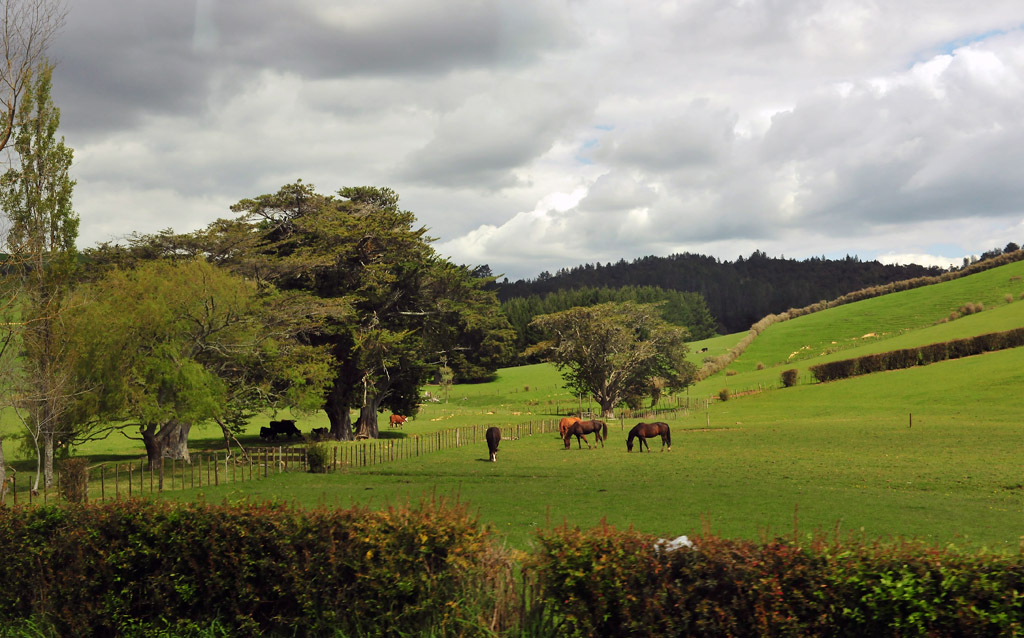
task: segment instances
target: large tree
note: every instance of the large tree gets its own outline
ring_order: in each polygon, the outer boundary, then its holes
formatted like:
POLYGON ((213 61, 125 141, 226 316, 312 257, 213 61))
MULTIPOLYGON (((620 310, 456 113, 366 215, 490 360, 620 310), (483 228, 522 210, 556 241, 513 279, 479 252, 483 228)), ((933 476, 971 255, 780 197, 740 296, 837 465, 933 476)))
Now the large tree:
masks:
POLYGON ((323 305, 309 302, 306 296, 268 290, 201 259, 181 262, 151 261, 131 270, 113 270, 81 292, 90 300, 81 306, 77 315, 75 348, 81 354, 75 370, 81 385, 91 388, 76 404, 77 421, 118 422, 117 427, 137 426, 152 468, 161 466, 163 457, 188 458, 187 439, 191 426, 202 423, 218 423, 227 438, 256 413, 269 408, 317 409, 331 377, 331 363, 326 351, 298 341, 296 332, 322 320, 323 305))
POLYGON ((556 365, 563 373, 567 387, 577 393, 589 395, 599 404, 604 417, 612 417, 614 406, 629 397, 650 395, 654 380, 663 379, 670 390, 679 390, 691 382, 696 368, 685 360, 687 332, 685 328, 672 326, 660 318, 659 304, 636 304, 627 302, 575 308, 535 318, 531 324, 546 335, 547 340, 533 347, 537 354, 556 365))
POLYGON ((212 228, 219 239, 212 241, 226 262, 253 278, 267 279, 286 289, 306 290, 323 299, 347 299, 354 311, 352 319, 335 322, 310 337, 312 342, 330 347, 338 365, 337 377, 324 402, 334 438, 347 439, 357 436, 378 437, 377 414, 385 408, 404 415, 416 413, 421 385, 436 371, 445 352, 460 352, 478 346, 484 357, 482 365, 495 367, 511 338, 511 332, 484 335, 479 328, 500 323, 495 296, 484 291, 484 281, 440 258, 432 249, 424 227, 417 227, 414 214, 400 208, 398 194, 389 188, 345 187, 334 196, 319 195, 311 185, 300 182, 284 186, 278 192, 240 201, 231 209, 242 214, 242 227, 224 221, 212 228), (349 414, 350 407, 360 411, 354 430, 349 414))
POLYGON ((76 267, 76 246, 79 221, 70 204, 74 182, 68 175, 73 153, 56 135, 61 113, 50 98, 52 66, 42 64, 19 103, 15 119, 14 165, 0 177, 0 202, 8 221, 6 244, 8 274, 19 279, 20 297, 18 303, 21 370, 14 391, 14 406, 37 446, 44 483, 48 488, 53 482, 53 457, 55 445, 73 436, 74 424, 68 419, 67 410, 78 389, 72 386, 68 371, 75 353, 68 348, 65 320, 76 267))

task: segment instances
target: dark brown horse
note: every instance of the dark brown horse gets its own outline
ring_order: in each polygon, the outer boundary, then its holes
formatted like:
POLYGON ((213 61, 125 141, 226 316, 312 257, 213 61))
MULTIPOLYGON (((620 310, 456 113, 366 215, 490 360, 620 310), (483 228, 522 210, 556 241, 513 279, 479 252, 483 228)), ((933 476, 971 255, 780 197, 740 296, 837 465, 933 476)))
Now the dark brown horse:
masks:
POLYGON ((488 447, 490 459, 491 462, 496 462, 496 456, 501 438, 501 430, 497 427, 489 427, 485 433, 485 437, 488 447))
POLYGON ((650 453, 650 447, 646 440, 648 437, 660 436, 662 440, 662 447, 661 451, 665 451, 666 446, 671 452, 671 440, 670 429, 667 424, 662 422, 646 423, 640 422, 630 430, 627 440, 627 451, 631 452, 633 448, 633 442, 634 438, 639 438, 640 442, 640 446, 639 451, 643 451, 645 444, 650 453))
POLYGON ((589 433, 594 433, 597 442, 604 448, 604 441, 607 437, 607 424, 603 421, 595 420, 589 421, 578 421, 568 427, 563 437, 564 445, 567 450, 570 446, 570 440, 574 434, 577 438, 578 445, 581 450, 580 439, 588 443, 588 450, 591 446, 585 435, 589 433))

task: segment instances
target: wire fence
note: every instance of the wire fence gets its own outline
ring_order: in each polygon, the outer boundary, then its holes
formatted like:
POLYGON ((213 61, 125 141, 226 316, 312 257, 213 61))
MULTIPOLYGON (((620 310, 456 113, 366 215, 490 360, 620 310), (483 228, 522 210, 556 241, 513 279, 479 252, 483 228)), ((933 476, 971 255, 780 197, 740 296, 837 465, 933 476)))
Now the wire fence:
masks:
MULTIPOLYGON (((242 454, 219 451, 190 453, 188 460, 165 458, 161 464, 150 464, 144 459, 100 463, 88 467, 85 476, 86 486, 74 500, 103 501, 146 496, 174 490, 185 490, 255 481, 286 472, 310 470, 312 442, 291 446, 251 448, 242 454)), ((328 442, 327 458, 321 458, 322 471, 333 473, 368 467, 467 446, 486 445, 484 436, 489 425, 471 425, 391 439, 374 439, 336 444, 328 442)), ((18 474, 8 477, 9 485, 0 505, 35 505, 68 500, 68 477, 58 469, 54 486, 37 492, 18 485, 18 474)), ((706 405, 701 401, 686 402, 687 407, 676 406, 638 411, 622 410, 617 417, 606 419, 611 429, 618 423, 621 431, 625 429, 627 420, 673 419, 689 413, 690 407, 698 409, 706 405)), ((559 419, 541 419, 499 426, 503 440, 512 440, 537 434, 558 433, 559 419)), ((585 413, 584 418, 600 418, 585 413)))

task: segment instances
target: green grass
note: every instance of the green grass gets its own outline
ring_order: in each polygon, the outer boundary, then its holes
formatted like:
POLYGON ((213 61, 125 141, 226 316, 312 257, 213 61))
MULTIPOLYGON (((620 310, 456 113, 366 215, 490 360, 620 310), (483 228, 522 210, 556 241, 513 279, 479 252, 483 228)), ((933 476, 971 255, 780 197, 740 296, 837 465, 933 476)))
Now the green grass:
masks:
MULTIPOLYGON (((329 475, 290 473, 255 482, 169 493, 170 498, 221 500, 268 499, 314 506, 376 505, 443 497, 469 502, 513 547, 529 547, 537 528, 566 523, 587 527, 606 522, 668 537, 708 530, 732 537, 755 538, 823 530, 868 537, 916 537, 935 543, 1018 552, 1024 532, 1024 460, 1021 417, 1024 412, 1024 348, 825 384, 812 384, 807 368, 814 363, 1024 326, 1024 301, 1005 302, 1007 293, 1018 299, 1023 262, 950 282, 842 306, 770 326, 730 368, 736 374, 712 376, 687 392, 693 398, 717 394, 718 389, 772 388, 670 419, 675 442, 671 453, 626 453, 621 421, 614 423, 606 449, 566 451, 553 433, 502 442, 498 463, 489 463, 483 443, 329 475), (966 302, 984 302, 986 311, 943 324, 938 321, 966 302), (801 370, 800 385, 779 390, 779 372, 791 367, 801 370)), ((451 387, 445 403, 443 389, 427 388, 442 401, 425 403, 420 414, 400 431, 390 431, 382 418, 382 433, 391 440, 466 425, 502 425, 547 419, 580 407, 580 400, 564 389, 554 366, 537 365, 502 370, 494 383, 451 387)), ((140 457, 141 445, 118 436, 78 449, 95 460, 140 457)), ((216 428, 194 428, 191 449, 218 448, 224 445, 216 428)), ((724 353, 745 335, 725 335, 693 344, 710 349, 695 358, 724 353)), ((302 430, 327 425, 323 415, 298 416, 302 430)), ((252 424, 242 442, 257 445, 260 421, 252 424)), ((19 473, 34 464, 21 459, 19 473)))

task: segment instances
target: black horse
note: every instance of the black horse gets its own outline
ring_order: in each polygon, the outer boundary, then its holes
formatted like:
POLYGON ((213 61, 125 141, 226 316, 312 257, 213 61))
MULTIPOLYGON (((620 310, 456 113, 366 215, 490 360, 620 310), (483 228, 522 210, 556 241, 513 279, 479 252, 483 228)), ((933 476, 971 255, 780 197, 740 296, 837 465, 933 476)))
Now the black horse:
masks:
POLYGON ((604 441, 607 437, 607 426, 605 422, 598 420, 592 420, 588 421, 578 421, 567 427, 563 438, 565 449, 570 448, 570 440, 574 434, 577 438, 577 443, 581 450, 580 438, 588 443, 588 448, 591 448, 590 444, 585 435, 589 433, 594 433, 597 442, 604 448, 604 441))
POLYGON ((501 430, 497 427, 491 427, 486 430, 485 437, 488 446, 490 462, 496 462, 496 456, 501 438, 501 430))
POLYGON ((665 451, 666 445, 671 452, 671 441, 670 428, 666 423, 660 422, 653 423, 639 423, 630 430, 627 440, 627 451, 631 452, 633 448, 633 438, 639 438, 640 442, 640 446, 639 451, 643 451, 645 444, 650 453, 650 447, 646 440, 648 437, 661 436, 662 442, 662 447, 661 451, 665 451))

